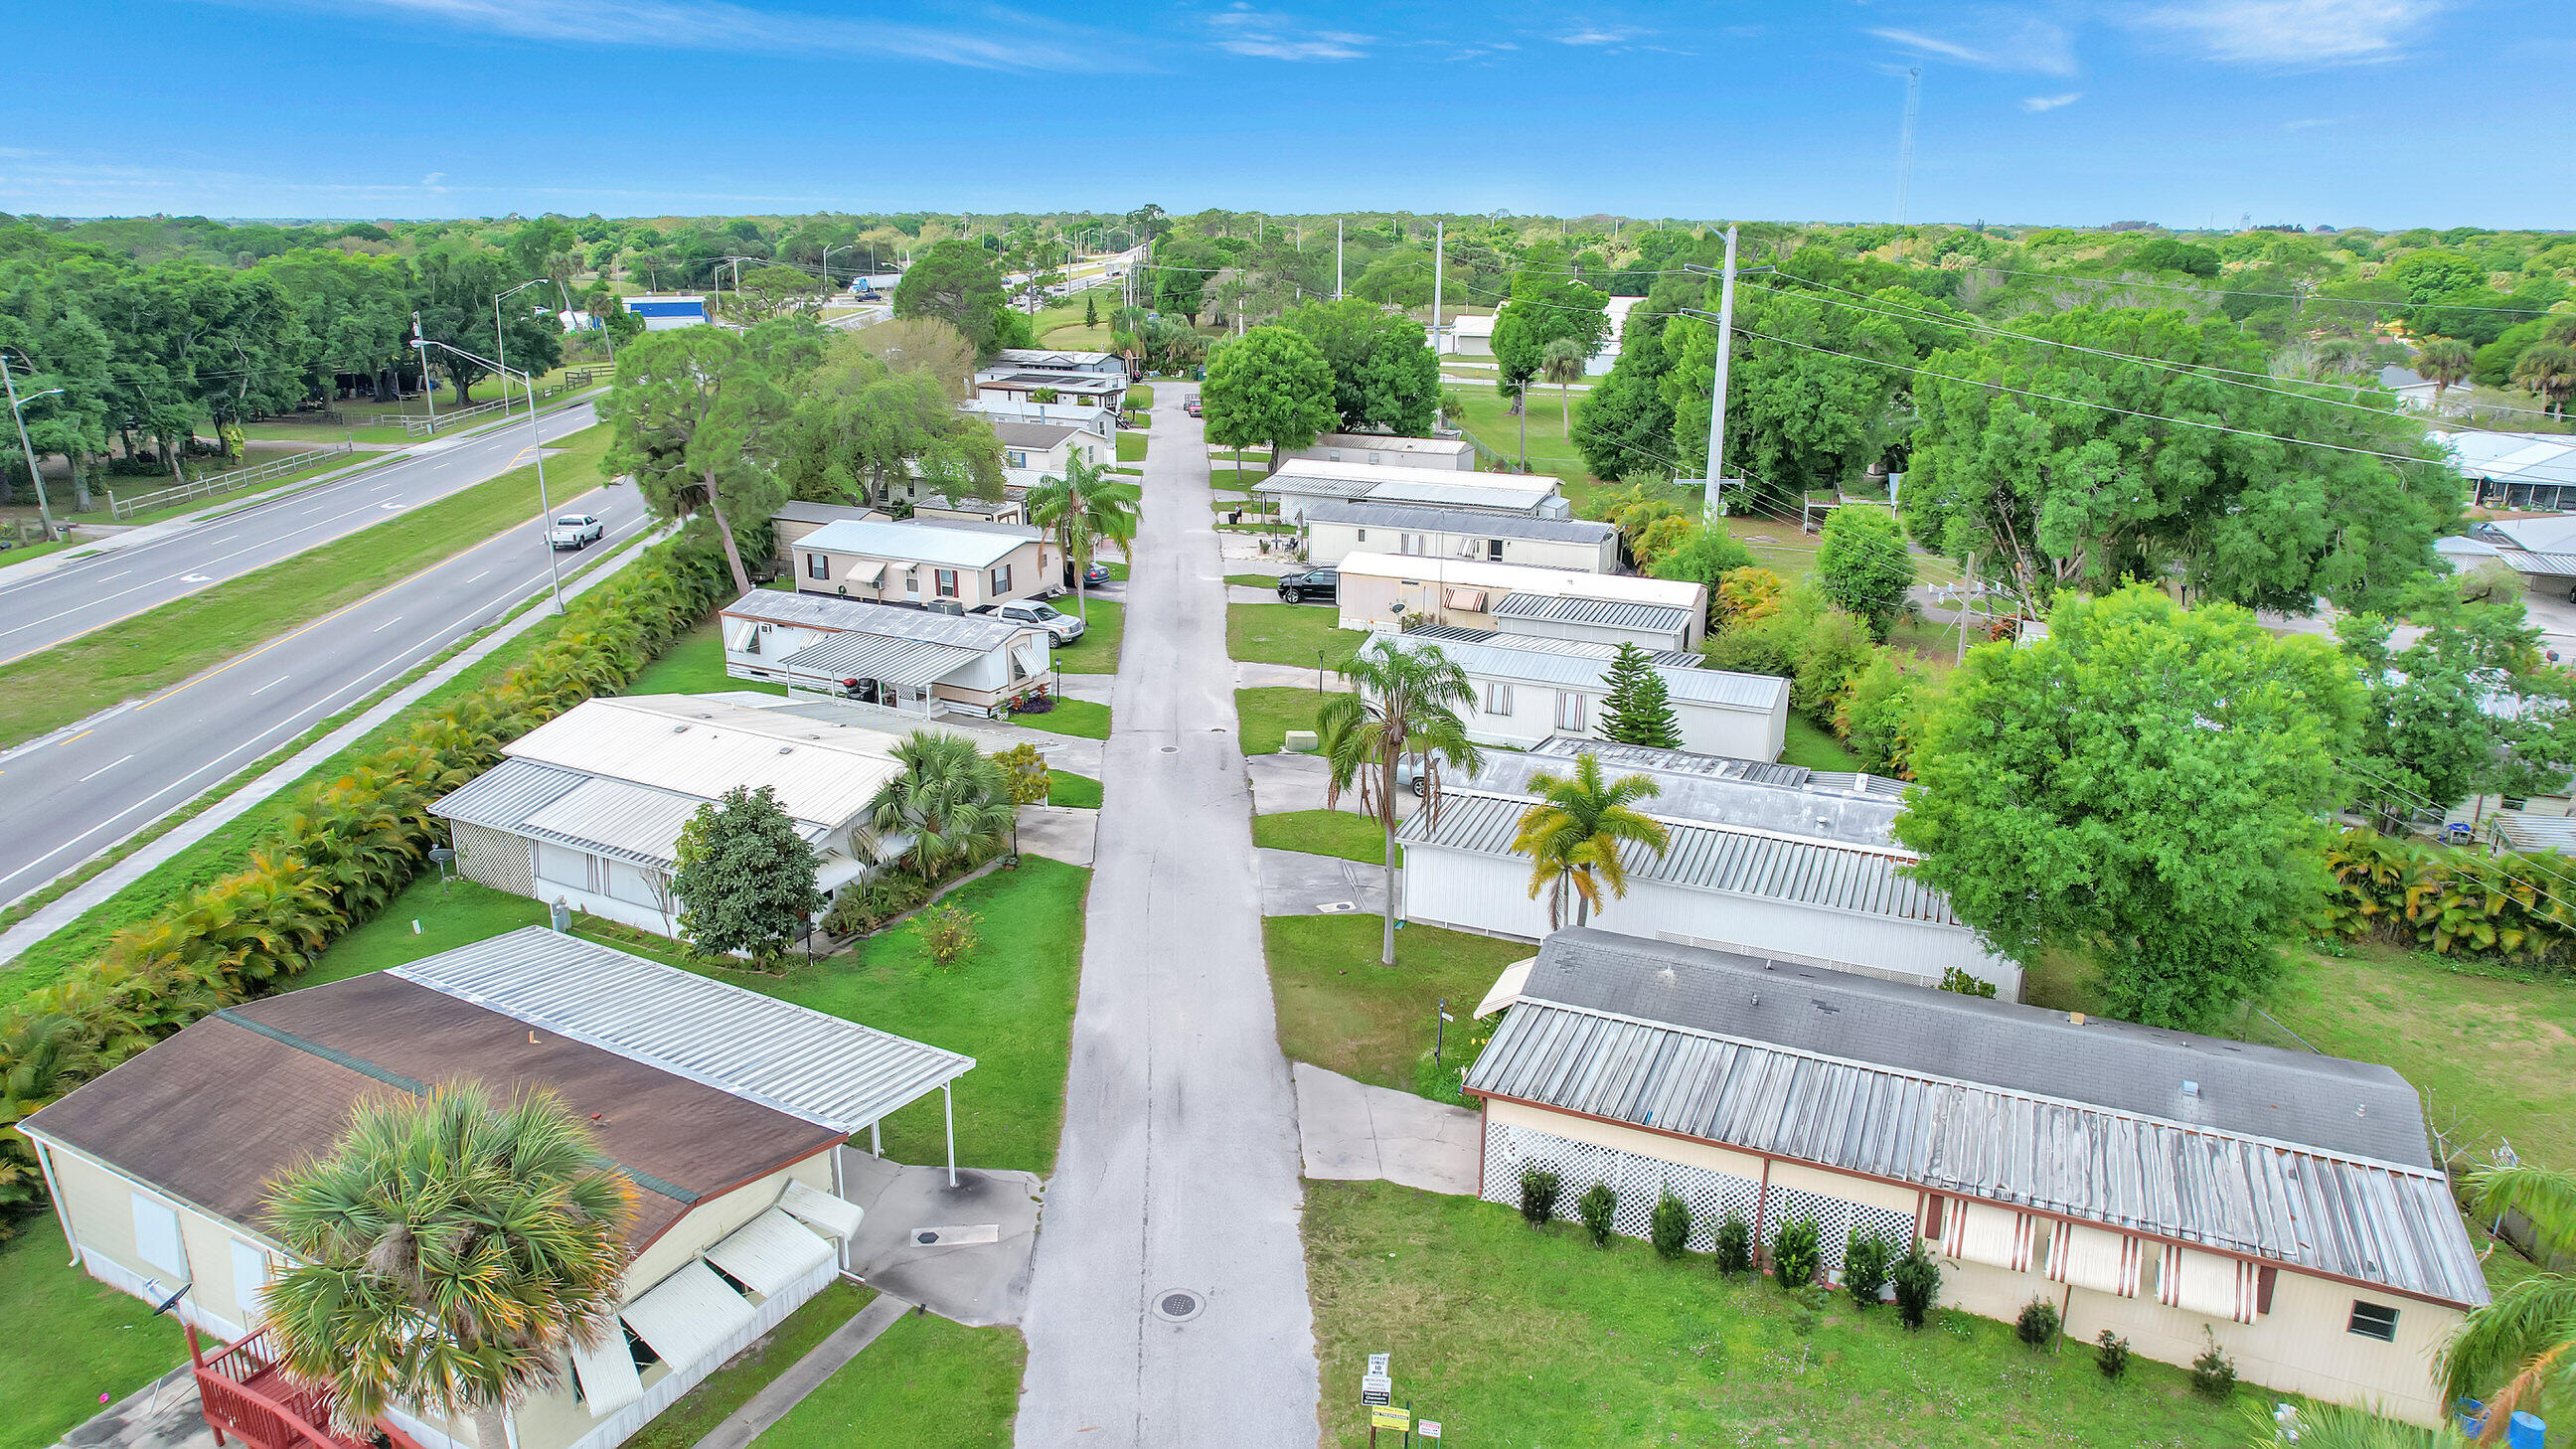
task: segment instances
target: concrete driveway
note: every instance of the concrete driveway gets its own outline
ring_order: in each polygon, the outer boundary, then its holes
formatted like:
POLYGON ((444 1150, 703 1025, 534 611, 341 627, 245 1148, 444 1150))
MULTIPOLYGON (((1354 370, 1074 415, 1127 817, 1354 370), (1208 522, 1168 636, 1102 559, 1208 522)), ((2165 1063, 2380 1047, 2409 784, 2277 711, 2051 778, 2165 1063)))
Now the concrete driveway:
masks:
POLYGON ((1381 914, 1386 890, 1383 865, 1365 864, 1340 857, 1266 848, 1256 851, 1261 884, 1261 905, 1263 916, 1358 913, 1381 914))

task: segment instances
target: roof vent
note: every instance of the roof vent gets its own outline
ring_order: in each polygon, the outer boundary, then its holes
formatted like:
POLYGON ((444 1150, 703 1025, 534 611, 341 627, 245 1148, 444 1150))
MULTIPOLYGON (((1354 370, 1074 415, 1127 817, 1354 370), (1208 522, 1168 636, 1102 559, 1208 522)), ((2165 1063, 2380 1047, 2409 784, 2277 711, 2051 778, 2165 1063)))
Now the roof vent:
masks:
POLYGON ((2181 1084, 2182 1095, 2189 1098, 2197 1098, 2200 1094, 2200 1085, 2196 1080, 2186 1079, 2181 1084))
POLYGON ((672 733, 676 734, 685 733, 689 727, 685 724, 675 724, 672 728, 672 733))
POLYGON ((2078 1026, 2084 1025, 2087 1019, 2085 1013, 2078 1011, 2069 1011, 2068 1020, 2070 1024, 2078 1026))
POLYGON ((783 745, 778 748, 777 753, 782 756, 792 753, 792 746, 783 745))

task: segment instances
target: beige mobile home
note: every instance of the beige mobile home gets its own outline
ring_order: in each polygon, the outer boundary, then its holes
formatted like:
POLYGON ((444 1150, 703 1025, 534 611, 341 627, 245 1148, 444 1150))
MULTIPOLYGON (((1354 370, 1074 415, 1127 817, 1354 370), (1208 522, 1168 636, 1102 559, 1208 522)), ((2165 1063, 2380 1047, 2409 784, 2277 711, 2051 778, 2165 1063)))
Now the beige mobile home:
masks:
POLYGON ((1304 507, 1308 564, 1337 563, 1352 553, 1373 552, 1506 563, 1602 574, 1619 572, 1618 531, 1608 523, 1357 500, 1314 499, 1304 507))
MULTIPOLYGON (((1463 670, 1476 693, 1461 713, 1471 739, 1523 750, 1554 736, 1598 736, 1610 687, 1605 677, 1619 649, 1615 644, 1515 635, 1447 626, 1429 626, 1381 636, 1389 646, 1409 650, 1437 649, 1463 670)), ((1700 657, 1688 651, 1650 651, 1651 669, 1664 684, 1686 751, 1764 761, 1775 760, 1784 746, 1789 686, 1786 678, 1703 668, 1700 657)))
POLYGON ((816 594, 757 588, 721 611, 727 673, 730 677, 786 685, 792 695, 817 696, 869 706, 915 720, 947 713, 993 718, 1022 696, 1055 687, 1051 636, 1043 629, 990 616, 957 616, 816 594))
POLYGON ((1342 628, 1388 630, 1416 621, 1521 634, 1607 643, 1634 642, 1653 651, 1695 649, 1706 633, 1707 589, 1695 583, 1373 551, 1350 553, 1340 561, 1339 608, 1342 628))
POLYGON ((1060 588, 1060 555, 1053 542, 1032 526, 949 518, 934 522, 842 521, 815 530, 796 543, 798 591, 874 602, 918 605, 946 601, 968 611, 989 604, 1046 595, 1060 588))

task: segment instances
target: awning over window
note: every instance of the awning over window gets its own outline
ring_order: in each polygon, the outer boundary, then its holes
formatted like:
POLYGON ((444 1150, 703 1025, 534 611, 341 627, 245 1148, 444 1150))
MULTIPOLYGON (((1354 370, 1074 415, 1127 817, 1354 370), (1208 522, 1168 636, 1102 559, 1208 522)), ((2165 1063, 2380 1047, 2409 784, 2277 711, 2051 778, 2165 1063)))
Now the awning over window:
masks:
POLYGON ((1481 613, 1486 611, 1488 594, 1486 590, 1461 587, 1452 587, 1446 591, 1446 608, 1463 612, 1481 613))
POLYGON ((727 650, 738 653, 760 653, 760 624, 757 620, 728 621, 725 644, 727 650))
POLYGON ((1945 1226, 1944 1252, 1960 1260, 2025 1272, 2030 1261, 2031 1223, 2027 1215, 2010 1209, 1966 1200, 1952 1199, 1954 1210, 1945 1226))
POLYGON ((834 1244, 774 1206, 705 1251, 705 1259, 765 1298, 774 1296, 817 1268, 833 1260, 834 1244))
POLYGON ((780 1208, 809 1225, 846 1240, 857 1232, 863 1217, 863 1210, 855 1204, 802 1183, 791 1181, 779 1204, 780 1208))
POLYGON ((755 1308, 703 1261, 693 1260, 621 1310, 620 1317, 675 1370, 690 1368, 715 1351, 726 1339, 755 1322, 755 1308))
POLYGON ((2167 1305, 2212 1318, 2222 1318, 2252 1324, 2260 1314, 2259 1268, 2252 1263, 2166 1244, 2164 1262, 2159 1277, 2159 1296, 2167 1305))
POLYGON ((574 1370, 587 1409, 593 1418, 601 1418, 641 1400, 644 1392, 623 1329, 613 1320, 607 1327, 600 1345, 596 1349, 573 1348, 572 1355, 574 1370))
POLYGON ((2058 1240, 2049 1262, 2051 1279, 2090 1290, 2128 1297, 2136 1295, 2140 1274, 2140 1241, 2122 1233, 2079 1225, 2060 1225, 2058 1240))
POLYGON ((845 577, 846 583, 873 586, 880 582, 886 569, 886 561, 879 559, 854 561, 845 577))

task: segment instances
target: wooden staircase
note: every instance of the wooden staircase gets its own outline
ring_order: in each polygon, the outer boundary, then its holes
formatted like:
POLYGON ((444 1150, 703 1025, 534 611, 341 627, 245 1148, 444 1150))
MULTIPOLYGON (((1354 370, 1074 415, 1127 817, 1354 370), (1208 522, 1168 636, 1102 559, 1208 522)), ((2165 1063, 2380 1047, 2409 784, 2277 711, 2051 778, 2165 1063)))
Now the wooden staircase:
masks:
POLYGON ((420 1449, 420 1445, 397 1428, 380 1422, 369 1434, 354 1438, 332 1430, 329 1386, 299 1382, 285 1373, 263 1328, 207 1357, 194 1326, 187 1327, 193 1373, 201 1396, 202 1415, 221 1446, 232 1436, 255 1449, 420 1449))

